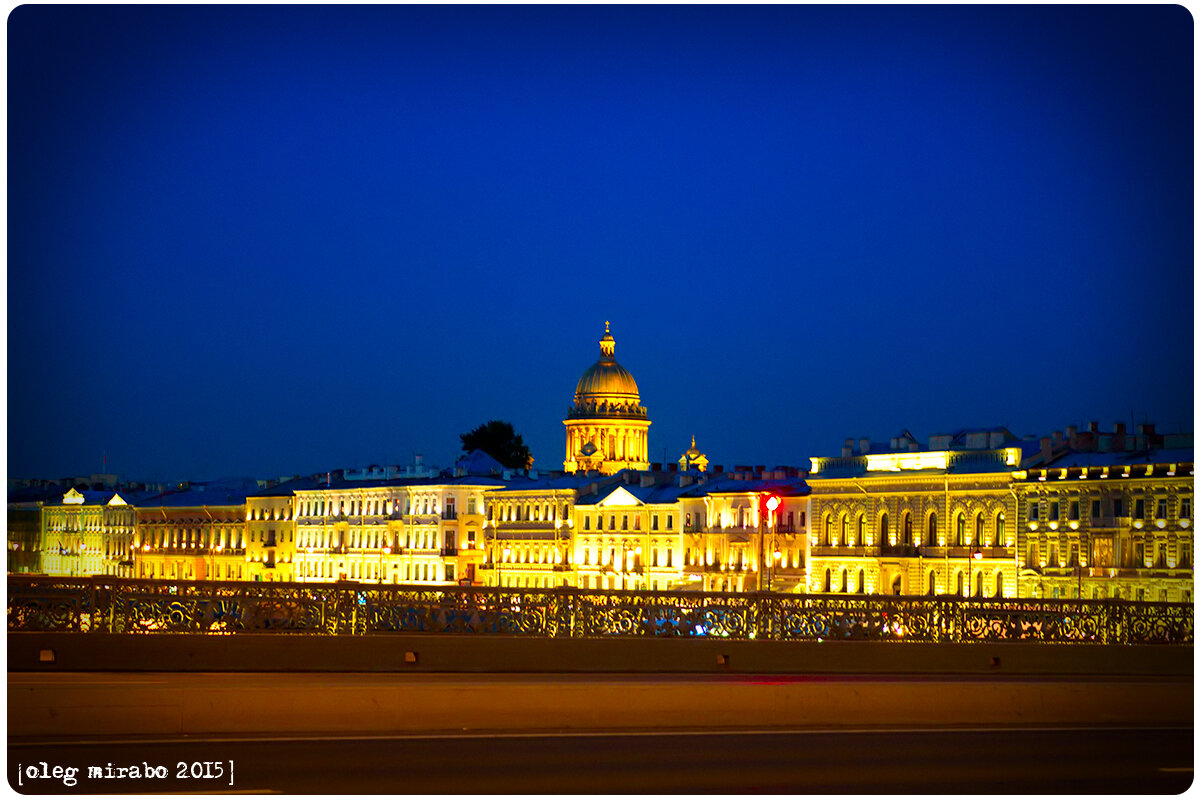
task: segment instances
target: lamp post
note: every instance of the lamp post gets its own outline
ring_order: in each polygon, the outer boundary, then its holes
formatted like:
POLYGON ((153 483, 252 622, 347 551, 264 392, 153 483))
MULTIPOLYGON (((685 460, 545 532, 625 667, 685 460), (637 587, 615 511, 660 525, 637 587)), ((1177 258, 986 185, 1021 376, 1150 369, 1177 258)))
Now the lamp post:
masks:
MULTIPOLYGON (((973 595, 973 581, 972 566, 969 562, 968 567, 968 596, 973 595)), ((972 554, 972 558, 976 561, 980 561, 983 556, 981 549, 977 546, 972 554)), ((979 595, 982 596, 982 590, 979 595)))
MULTIPOLYGON (((775 558, 772 518, 774 512, 780 505, 780 498, 774 494, 765 496, 764 503, 766 515, 760 515, 758 578, 758 590, 763 591, 763 574, 769 566, 765 561, 765 534, 767 530, 772 530, 772 557, 775 558)), ((766 590, 771 591, 770 577, 766 584, 766 590)), ((773 559, 770 565, 773 566, 773 559)))

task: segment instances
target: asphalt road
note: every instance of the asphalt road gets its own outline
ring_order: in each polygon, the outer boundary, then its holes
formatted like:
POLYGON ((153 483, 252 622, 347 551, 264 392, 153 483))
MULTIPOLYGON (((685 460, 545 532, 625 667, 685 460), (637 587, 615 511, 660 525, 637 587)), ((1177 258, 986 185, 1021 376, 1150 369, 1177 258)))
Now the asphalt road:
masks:
POLYGON ((215 737, 160 741, 142 739, 9 742, 9 785, 23 793, 223 792, 532 794, 537 793, 1061 793, 1178 793, 1190 787, 1193 774, 1193 729, 1093 728, 828 731, 725 731, 540 734, 501 733, 266 739, 215 737), (104 767, 111 762, 113 767, 165 766, 166 777, 153 779, 86 778, 88 765, 104 767), (55 767, 78 768, 73 786, 52 775, 55 767), (178 779, 181 761, 185 771, 213 777, 178 779), (29 778, 28 769, 51 777, 29 778))

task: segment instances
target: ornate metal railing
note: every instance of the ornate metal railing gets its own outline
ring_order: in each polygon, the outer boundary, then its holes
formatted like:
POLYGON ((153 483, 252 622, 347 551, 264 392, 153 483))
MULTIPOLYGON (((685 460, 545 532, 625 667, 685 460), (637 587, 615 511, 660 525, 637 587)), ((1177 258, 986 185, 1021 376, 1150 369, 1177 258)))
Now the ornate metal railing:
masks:
POLYGON ((1018 641, 1072 643, 1192 645, 1194 639, 1192 604, 1102 600, 991 599, 857 595, 611 591, 570 589, 500 589, 476 587, 429 587, 335 583, 164 581, 96 577, 79 579, 8 576, 8 631, 235 633, 376 634, 393 632, 521 635, 551 637, 719 637, 789 641, 868 640, 956 643, 1018 641))

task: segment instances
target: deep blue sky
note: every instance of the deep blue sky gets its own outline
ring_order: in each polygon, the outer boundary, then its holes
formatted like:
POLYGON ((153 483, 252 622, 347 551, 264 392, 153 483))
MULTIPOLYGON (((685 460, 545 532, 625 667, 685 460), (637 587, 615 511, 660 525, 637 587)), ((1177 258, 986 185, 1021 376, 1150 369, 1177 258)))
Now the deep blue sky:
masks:
POLYGON ((543 468, 561 468, 564 411, 608 321, 651 415, 651 460, 676 459, 692 435, 715 463, 796 464, 836 451, 845 436, 886 438, 907 427, 919 435, 1001 423, 1022 435, 1089 421, 1154 420, 1164 429, 1193 429, 1193 20, 1182 7, 83 7, 19 7, 8 20, 8 474, 49 477, 101 470, 148 479, 306 473, 373 462, 408 462, 415 451, 444 467, 458 454, 458 434, 492 417, 512 420, 543 468))

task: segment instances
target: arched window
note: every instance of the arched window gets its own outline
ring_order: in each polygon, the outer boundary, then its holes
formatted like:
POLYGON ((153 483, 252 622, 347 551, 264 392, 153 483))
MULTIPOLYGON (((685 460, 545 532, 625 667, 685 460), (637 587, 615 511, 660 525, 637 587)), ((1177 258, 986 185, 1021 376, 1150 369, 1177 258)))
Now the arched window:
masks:
POLYGON ((956 592, 959 596, 964 595, 964 576, 962 571, 956 571, 956 592))
POLYGON ((863 514, 859 514, 857 521, 857 532, 856 534, 857 538, 856 545, 863 546, 865 539, 865 517, 863 514))
POLYGON ((827 514, 824 521, 824 528, 822 544, 825 546, 829 546, 831 541, 831 534, 832 520, 827 514))
POLYGON ((861 594, 865 592, 865 575, 864 570, 860 568, 858 571, 857 588, 857 592, 861 594))
POLYGON ((973 591, 974 595, 981 598, 983 597, 983 586, 984 576, 982 571, 975 574, 975 585, 973 591))
POLYGON ((934 570, 930 570, 927 579, 927 594, 932 595, 936 594, 936 573, 934 570))
POLYGON ((984 518, 982 513, 978 513, 976 519, 974 545, 978 547, 982 547, 984 542, 984 518))
POLYGON ((889 542, 888 514, 885 512, 880 519, 880 544, 888 544, 889 542))
POLYGON ((824 575, 824 592, 831 592, 831 572, 829 568, 826 568, 824 575))
POLYGON ((913 540, 912 531, 912 521, 910 512, 905 511, 903 517, 903 543, 906 545, 912 545, 913 540))
POLYGON ((840 587, 843 592, 849 592, 849 586, 847 578, 847 572, 846 568, 842 568, 840 577, 841 579, 840 587))
POLYGON ((847 517, 843 515, 840 520, 841 524, 840 538, 839 543, 844 546, 848 543, 848 521, 847 517))
POLYGON ((1003 512, 997 514, 996 520, 995 541, 995 546, 1004 546, 1005 542, 1005 516, 1003 512))
POLYGON ((996 575, 995 588, 995 597, 1000 598, 1003 596, 1003 574, 999 571, 996 575))
POLYGON ((960 547, 965 546, 965 518, 961 513, 956 516, 955 546, 960 547))
POLYGON ((930 545, 937 545, 937 538, 938 524, 936 512, 930 514, 928 521, 928 534, 927 543, 930 545))

